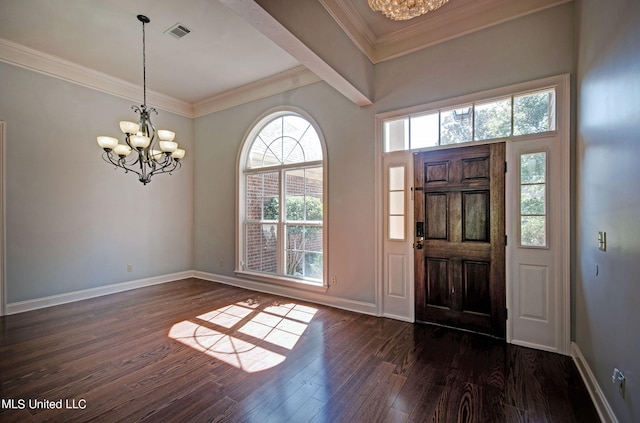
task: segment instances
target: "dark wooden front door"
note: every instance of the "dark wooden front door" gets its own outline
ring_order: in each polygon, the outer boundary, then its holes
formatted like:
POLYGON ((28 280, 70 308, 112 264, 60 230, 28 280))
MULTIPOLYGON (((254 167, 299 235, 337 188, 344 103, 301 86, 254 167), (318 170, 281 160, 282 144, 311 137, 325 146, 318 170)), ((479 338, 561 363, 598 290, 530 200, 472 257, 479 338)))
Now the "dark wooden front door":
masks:
POLYGON ((416 231, 415 258, 415 281, 416 321, 437 323, 485 333, 504 338, 506 321, 505 268, 505 143, 499 143, 419 153, 415 155, 415 227, 416 231))

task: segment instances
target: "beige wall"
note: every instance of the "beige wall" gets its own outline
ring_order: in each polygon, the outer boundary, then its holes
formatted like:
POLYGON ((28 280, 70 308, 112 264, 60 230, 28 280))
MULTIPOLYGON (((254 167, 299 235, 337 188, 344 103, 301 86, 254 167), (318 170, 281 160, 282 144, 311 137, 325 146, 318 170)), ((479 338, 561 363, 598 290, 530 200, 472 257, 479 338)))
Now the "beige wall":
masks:
POLYGON ((119 136, 118 120, 136 120, 131 102, 55 78, 0 62, 0 120, 6 122, 5 157, 6 213, 6 303, 14 303, 187 270, 192 266, 192 239, 193 121, 162 111, 152 119, 158 127, 174 129, 188 152, 184 169, 172 176, 158 174, 149 185, 143 186, 133 174, 125 174, 102 161, 100 149, 95 141, 97 135, 119 136), (127 272, 128 263, 134 266, 134 272, 127 272))
POLYGON ((640 241, 640 123, 640 3, 635 0, 615 0, 608 2, 583 0, 577 9, 578 37, 578 87, 576 208, 577 212, 576 251, 576 303, 575 340, 587 361, 615 414, 621 422, 640 422, 640 241), (621 369, 628 377, 625 399, 621 397, 610 379, 615 366, 621 369), (603 252, 597 249, 597 231, 607 231, 607 251, 603 252), (596 276, 596 264, 600 270, 596 276))
POLYGON ((376 102, 371 106, 361 108, 348 101, 325 83, 319 83, 196 119, 195 208, 195 247, 194 266, 196 270, 234 277, 236 158, 246 132, 257 118, 272 107, 292 105, 309 112, 319 124, 327 143, 329 188, 329 242, 328 251, 329 274, 337 276, 339 285, 330 288, 323 300, 329 303, 345 300, 372 305, 375 301, 375 276, 374 199, 375 151, 374 117, 377 113, 544 77, 573 72, 573 4, 566 4, 435 46, 401 58, 375 65, 375 84, 376 102), (225 267, 219 267, 219 259, 224 259, 225 267))

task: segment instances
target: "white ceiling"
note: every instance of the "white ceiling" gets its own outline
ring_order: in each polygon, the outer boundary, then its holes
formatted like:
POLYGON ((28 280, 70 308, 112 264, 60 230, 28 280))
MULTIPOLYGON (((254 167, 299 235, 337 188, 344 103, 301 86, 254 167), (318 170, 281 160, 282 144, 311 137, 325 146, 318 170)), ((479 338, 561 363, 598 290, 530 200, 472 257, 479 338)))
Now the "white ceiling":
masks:
MULTIPOLYGON (((316 81, 318 77, 300 65, 298 60, 225 5, 216 0, 0 0, 0 60, 46 73, 128 98, 140 99, 142 80, 142 25, 135 17, 142 13, 152 20, 146 25, 147 87, 151 104, 188 116, 195 116, 316 81), (192 32, 178 40, 164 31, 179 22, 192 32), (206 105, 201 112, 192 110, 199 105, 206 105), (261 94, 247 94, 252 91, 261 90, 261 94)), ((519 16, 572 0, 452 0, 439 10, 409 21, 399 22, 391 21, 370 10, 366 0, 304 0, 320 2, 373 63, 379 62, 519 16)), ((237 4, 241 2, 254 3, 248 0, 232 0, 237 4)))
POLYGON ((135 18, 139 14, 147 15, 151 22, 145 26, 147 58, 147 84, 148 88, 189 103, 194 103, 228 90, 298 66, 297 61, 217 1, 204 0, 0 0, 0 37, 24 46, 135 84, 142 84, 142 24, 135 18), (192 31, 179 40, 164 32, 178 21, 192 31))

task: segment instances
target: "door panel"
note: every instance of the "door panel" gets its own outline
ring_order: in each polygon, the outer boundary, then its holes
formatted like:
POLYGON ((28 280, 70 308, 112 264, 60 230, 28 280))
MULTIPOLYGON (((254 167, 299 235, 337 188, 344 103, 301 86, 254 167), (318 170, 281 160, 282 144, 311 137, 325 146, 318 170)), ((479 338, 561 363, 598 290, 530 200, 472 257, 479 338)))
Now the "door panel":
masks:
POLYGON ((450 292, 448 280, 449 280, 449 268, 447 260, 440 259, 428 258, 427 261, 427 303, 436 307, 441 307, 449 309, 451 304, 450 292))
POLYGON ((383 279, 378 293, 380 300, 380 314, 387 317, 414 322, 414 305, 412 244, 413 240, 411 227, 413 220, 413 212, 411 192, 411 186, 413 175, 413 158, 410 152, 397 152, 384 155, 382 163, 383 173, 381 190, 384 200, 382 233, 383 243, 381 267, 380 271, 383 279))
POLYGON ((505 284, 504 173, 505 145, 501 143, 419 153, 414 156, 415 194, 415 221, 424 223, 426 229, 424 239, 418 238, 415 251, 415 276, 416 320, 444 324, 504 337, 505 331, 505 284))
POLYGON ((509 232, 514 234, 512 243, 510 238, 509 276, 511 281, 510 288, 510 341, 516 344, 566 354, 570 354, 569 341, 569 321, 567 301, 569 297, 569 242, 567 225, 569 212, 568 198, 569 184, 568 169, 566 152, 556 135, 513 142, 511 146, 510 161, 513 165, 510 170, 508 197, 514 199, 511 208, 511 224, 509 232), (545 204, 541 212, 545 214, 546 225, 538 229, 544 232, 542 239, 542 246, 533 246, 523 243, 521 237, 521 204, 522 197, 521 182, 526 182, 526 171, 523 180, 522 155, 545 154, 545 164, 543 168, 545 186, 544 191, 545 204))
POLYGON ((438 239, 445 240, 447 239, 447 228, 448 216, 447 195, 443 193, 431 193, 425 195, 427 217, 426 215, 427 239, 434 240, 438 239))
POLYGON ((463 241, 475 241, 490 242, 489 235, 490 196, 489 191, 462 192, 463 212, 463 222, 464 226, 463 233, 463 241))

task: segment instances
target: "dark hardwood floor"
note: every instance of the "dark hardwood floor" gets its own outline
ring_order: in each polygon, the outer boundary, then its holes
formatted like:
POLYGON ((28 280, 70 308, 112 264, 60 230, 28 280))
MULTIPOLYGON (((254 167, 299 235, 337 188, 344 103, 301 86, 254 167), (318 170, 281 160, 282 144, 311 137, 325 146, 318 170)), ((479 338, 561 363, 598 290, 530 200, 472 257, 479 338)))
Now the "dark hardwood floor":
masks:
POLYGON ((506 344, 491 338, 432 326, 411 324, 378 318, 193 279, 180 281, 0 318, 0 422, 148 421, 153 422, 488 422, 595 422, 600 421, 571 358, 506 344))

